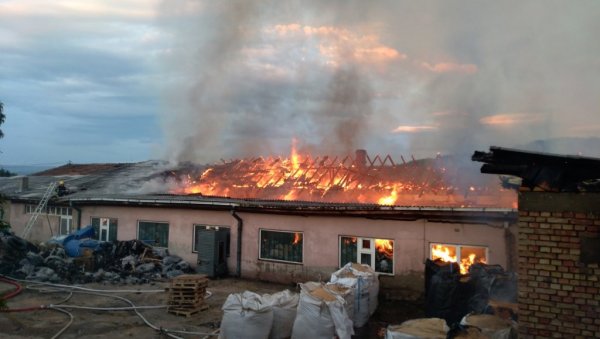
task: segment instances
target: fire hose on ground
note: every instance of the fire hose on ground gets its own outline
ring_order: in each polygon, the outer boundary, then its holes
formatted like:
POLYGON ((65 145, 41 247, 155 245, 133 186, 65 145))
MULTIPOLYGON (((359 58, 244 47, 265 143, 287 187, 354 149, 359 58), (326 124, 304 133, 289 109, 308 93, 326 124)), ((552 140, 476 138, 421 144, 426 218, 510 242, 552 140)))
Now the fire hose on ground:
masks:
MULTIPOLYGON (((0 312, 29 312, 41 310, 53 310, 70 316, 69 323, 53 336, 52 339, 57 338, 68 329, 73 322, 74 316, 65 309, 73 309, 103 311, 134 311, 139 318, 149 327, 158 332, 166 335, 172 338, 184 339, 172 333, 194 335, 202 335, 206 337, 217 336, 219 331, 214 331, 209 333, 203 332, 182 331, 178 330, 168 329, 156 326, 149 322, 138 310, 141 309, 151 309, 166 308, 166 305, 137 306, 130 300, 123 297, 110 294, 108 293, 164 293, 164 290, 103 290, 86 288, 79 286, 75 286, 25 280, 11 278, 0 275, 0 281, 7 283, 16 287, 16 289, 5 295, 0 299, 7 300, 15 296, 22 292, 23 288, 19 282, 32 284, 34 285, 26 288, 43 292, 69 292, 68 297, 56 304, 42 305, 31 307, 7 309, 9 308, 0 309, 0 312), (88 294, 118 299, 130 305, 129 307, 92 307, 77 305, 68 305, 62 304, 70 299, 73 293, 88 294), (47 286, 53 288, 52 290, 45 290, 34 287, 37 285, 47 286)), ((212 292, 206 291, 205 299, 212 296, 212 292)))

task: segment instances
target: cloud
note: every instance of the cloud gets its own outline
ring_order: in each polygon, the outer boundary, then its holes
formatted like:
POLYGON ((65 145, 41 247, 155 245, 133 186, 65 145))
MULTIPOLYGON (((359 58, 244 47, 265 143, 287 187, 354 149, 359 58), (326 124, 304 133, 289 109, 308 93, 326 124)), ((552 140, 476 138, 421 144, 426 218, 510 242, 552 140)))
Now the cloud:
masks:
POLYGON ((279 24, 263 29, 266 34, 274 34, 282 39, 295 39, 302 40, 306 43, 313 39, 317 39, 318 50, 322 57, 326 59, 324 63, 335 66, 338 66, 353 62, 360 64, 377 64, 406 59, 407 55, 402 53, 395 49, 382 43, 379 36, 373 33, 367 34, 360 34, 344 27, 330 26, 318 26, 302 25, 295 23, 289 24, 279 24))
POLYGON ((8 0, 0 3, 0 17, 17 17, 21 18, 26 17, 71 17, 75 16, 84 17, 98 17, 115 16, 127 18, 150 18, 155 17, 156 13, 155 9, 158 1, 154 0, 145 1, 143 0, 118 0, 93 1, 55 0, 51 1, 37 0, 8 0))
POLYGON ((476 73, 478 70, 477 66, 473 64, 460 64, 449 62, 444 62, 440 63, 432 64, 425 62, 421 62, 420 66, 432 72, 437 73, 446 73, 453 72, 471 74, 476 73))
POLYGON ((537 123, 541 122, 543 120, 543 116, 539 114, 531 113, 502 113, 504 114, 499 114, 483 117, 480 119, 480 123, 484 125, 504 127, 508 126, 517 125, 523 125, 537 123))
POLYGON ((391 132, 396 133, 416 133, 429 132, 437 130, 438 128, 437 126, 429 125, 401 125, 397 127, 391 132))

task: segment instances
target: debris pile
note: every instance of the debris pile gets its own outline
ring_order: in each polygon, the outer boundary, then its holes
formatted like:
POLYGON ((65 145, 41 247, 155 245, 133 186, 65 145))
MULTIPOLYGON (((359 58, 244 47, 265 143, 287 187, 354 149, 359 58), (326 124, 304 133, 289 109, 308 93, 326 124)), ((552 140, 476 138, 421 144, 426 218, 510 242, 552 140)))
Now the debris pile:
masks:
MULTIPOLYGON (((188 263, 178 256, 169 254, 167 249, 155 248, 138 240, 103 242, 90 239, 79 239, 77 235, 69 235, 63 239, 51 241, 37 246, 5 230, 0 230, 0 274, 22 279, 56 283, 60 282, 77 283, 102 282, 116 284, 137 284, 174 277, 187 273, 193 272, 188 263)), ((89 231, 82 229, 77 232, 89 235, 89 231)))
POLYGON ((449 263, 427 260, 426 265, 426 285, 425 289, 426 305, 426 316, 445 319, 448 324, 454 324, 460 322, 463 317, 470 313, 480 314, 492 312, 491 304, 498 302, 506 304, 515 304, 517 300, 517 277, 515 273, 505 271, 500 265, 489 265, 478 263, 471 266, 467 275, 461 275, 457 263, 449 263))

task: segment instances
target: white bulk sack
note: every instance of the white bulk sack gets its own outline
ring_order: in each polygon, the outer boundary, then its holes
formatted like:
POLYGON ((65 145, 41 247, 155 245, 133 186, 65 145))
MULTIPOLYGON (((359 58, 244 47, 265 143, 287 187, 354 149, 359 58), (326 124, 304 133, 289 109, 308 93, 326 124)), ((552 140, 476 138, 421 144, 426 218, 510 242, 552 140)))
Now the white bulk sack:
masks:
POLYGON ((278 292, 271 295, 267 294, 263 294, 263 301, 267 304, 271 305, 273 312, 273 321, 269 337, 271 339, 282 339, 291 337, 293 325, 295 320, 299 301, 299 296, 297 293, 293 293, 288 290, 283 290, 285 291, 278 292))
POLYGON ((308 282, 304 284, 300 284, 301 290, 296 318, 294 322, 292 334, 292 339, 330 339, 336 336, 341 339, 349 339, 354 333, 352 323, 344 308, 344 302, 341 297, 330 292, 325 289, 322 284, 314 282, 308 282))
POLYGON ((326 289, 331 292, 340 296, 344 299, 345 304, 344 305, 346 312, 351 319, 354 313, 354 289, 337 283, 332 283, 330 282, 325 285, 326 289))
POLYGON ((219 338, 228 339, 246 338, 259 339, 267 339, 271 330, 273 319, 273 313, 271 305, 265 303, 261 296, 252 292, 246 291, 241 294, 230 294, 226 300, 222 308, 224 314, 221 323, 219 338))
POLYGON ((365 325, 370 317, 376 310, 378 302, 379 282, 377 273, 368 265, 353 263, 349 263, 332 274, 330 282, 353 288, 354 292, 354 313, 350 315, 356 327, 361 327, 365 325))
POLYGON ((516 325, 513 321, 505 320, 495 315, 483 314, 477 315, 469 314, 464 316, 460 323, 464 325, 474 326, 481 329, 483 335, 492 339, 507 339, 512 338, 512 332, 516 333, 516 325))
POLYGON ((423 319, 417 319, 405 321, 400 325, 389 325, 386 331, 385 339, 445 339, 449 330, 445 320, 437 318, 425 318, 423 319))

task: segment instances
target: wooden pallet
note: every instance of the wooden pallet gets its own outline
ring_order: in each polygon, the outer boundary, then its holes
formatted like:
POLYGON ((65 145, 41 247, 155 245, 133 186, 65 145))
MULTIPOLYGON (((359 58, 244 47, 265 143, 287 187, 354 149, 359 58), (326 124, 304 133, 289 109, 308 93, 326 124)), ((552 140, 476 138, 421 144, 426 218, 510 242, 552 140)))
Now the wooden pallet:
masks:
POLYGON ((176 286, 178 287, 167 287, 164 289, 168 292, 178 293, 183 294, 187 294, 199 292, 205 292, 206 288, 206 286, 186 287, 182 287, 176 286))
POLYGON ((188 308, 174 307, 170 307, 168 308, 168 312, 173 314, 182 316, 189 317, 195 314, 204 310, 208 309, 208 305, 207 304, 203 304, 201 305, 196 307, 188 308))
POLYGON ((189 281, 182 281, 180 282, 171 282, 170 288, 173 289, 177 288, 182 289, 188 288, 187 289, 205 288, 208 286, 207 281, 195 281, 197 282, 189 281))
POLYGON ((207 283, 208 279, 206 275, 194 275, 188 274, 190 275, 182 275, 175 277, 171 280, 171 284, 172 286, 182 284, 206 283, 207 283))
POLYGON ((178 315, 182 315, 188 317, 209 307, 204 302, 204 297, 206 293, 206 288, 208 284, 208 278, 203 275, 183 275, 173 278, 171 281, 170 286, 165 289, 168 293, 168 312, 178 315))

